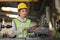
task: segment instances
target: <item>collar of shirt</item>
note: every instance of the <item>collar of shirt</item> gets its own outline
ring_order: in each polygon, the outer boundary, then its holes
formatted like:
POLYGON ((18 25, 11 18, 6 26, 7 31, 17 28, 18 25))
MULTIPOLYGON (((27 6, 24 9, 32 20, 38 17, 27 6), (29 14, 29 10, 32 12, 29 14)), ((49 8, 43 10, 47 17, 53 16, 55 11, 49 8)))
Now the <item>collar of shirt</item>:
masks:
POLYGON ((19 16, 16 18, 22 22, 25 22, 26 20, 26 18, 23 19, 25 20, 21 19, 19 16))

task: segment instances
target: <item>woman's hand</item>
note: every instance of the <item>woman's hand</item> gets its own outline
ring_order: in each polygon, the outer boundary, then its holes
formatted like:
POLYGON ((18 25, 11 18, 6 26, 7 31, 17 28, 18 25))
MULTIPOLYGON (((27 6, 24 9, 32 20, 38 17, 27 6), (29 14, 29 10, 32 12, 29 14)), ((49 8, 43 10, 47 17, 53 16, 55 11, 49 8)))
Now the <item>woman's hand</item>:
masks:
POLYGON ((22 31, 28 30, 27 29, 27 27, 23 27, 22 31))

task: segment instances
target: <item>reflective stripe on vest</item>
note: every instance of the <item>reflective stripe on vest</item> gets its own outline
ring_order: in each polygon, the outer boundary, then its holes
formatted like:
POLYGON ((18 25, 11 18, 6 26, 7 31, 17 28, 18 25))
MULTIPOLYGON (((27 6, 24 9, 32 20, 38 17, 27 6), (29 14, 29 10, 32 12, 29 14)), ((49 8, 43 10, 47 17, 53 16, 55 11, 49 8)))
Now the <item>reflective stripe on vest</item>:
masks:
MULTIPOLYGON (((14 20, 14 21, 16 25, 16 30, 20 30, 21 28, 21 30, 25 27, 29 28, 30 26, 31 20, 28 19, 24 22, 19 21, 21 20, 15 19, 14 20)), ((16 35, 16 38, 23 38, 27 36, 27 31, 25 31, 20 34, 16 35)))

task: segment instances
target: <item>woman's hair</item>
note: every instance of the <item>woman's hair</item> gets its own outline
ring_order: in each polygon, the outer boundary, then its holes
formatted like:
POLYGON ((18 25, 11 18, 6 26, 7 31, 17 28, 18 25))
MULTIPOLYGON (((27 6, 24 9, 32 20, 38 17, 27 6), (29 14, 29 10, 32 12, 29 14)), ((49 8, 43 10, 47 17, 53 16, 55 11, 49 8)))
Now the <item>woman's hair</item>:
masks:
POLYGON ((18 11, 19 12, 21 9, 18 10, 18 11))
MULTIPOLYGON (((29 9, 23 8, 22 9, 24 9, 28 10, 29 9)), ((18 12, 21 10, 20 8, 19 10, 18 8, 18 12)))

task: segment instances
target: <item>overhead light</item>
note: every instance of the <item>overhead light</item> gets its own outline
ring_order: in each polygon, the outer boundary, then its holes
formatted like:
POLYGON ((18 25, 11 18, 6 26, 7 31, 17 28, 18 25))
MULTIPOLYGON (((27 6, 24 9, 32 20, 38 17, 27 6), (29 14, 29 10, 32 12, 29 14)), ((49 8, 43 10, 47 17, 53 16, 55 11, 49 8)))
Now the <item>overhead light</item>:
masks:
POLYGON ((18 16, 19 15, 8 14, 5 15, 12 18, 17 18, 18 16))
POLYGON ((1 9, 4 11, 16 12, 18 12, 18 9, 17 8, 7 7, 2 7, 1 9))

